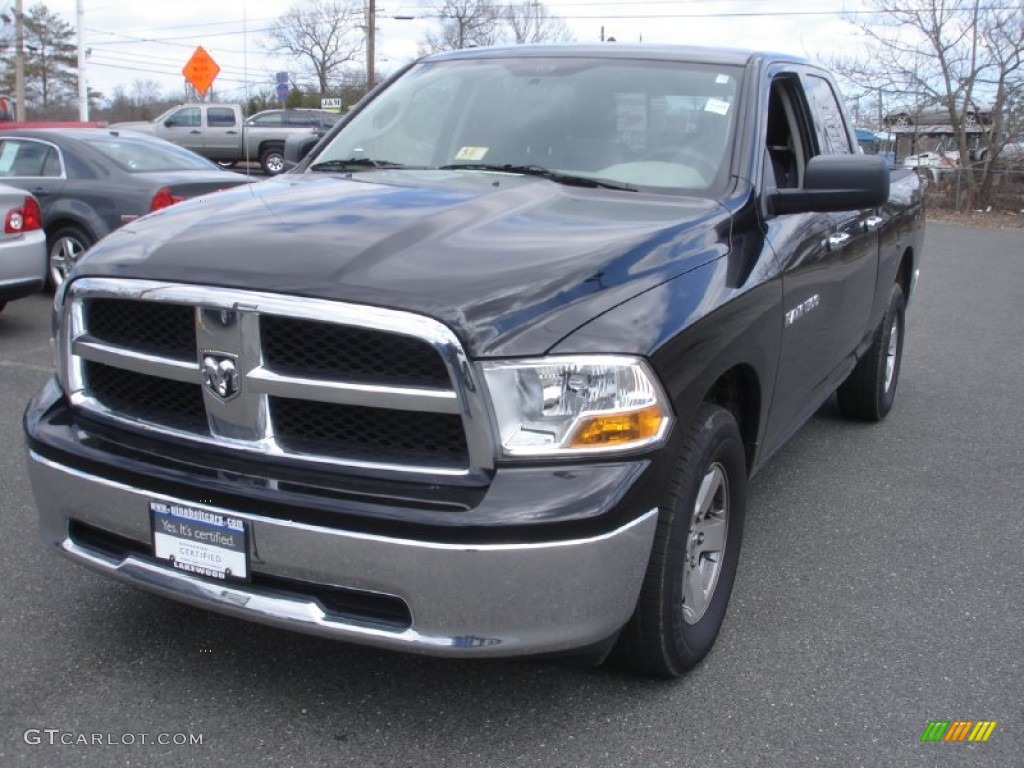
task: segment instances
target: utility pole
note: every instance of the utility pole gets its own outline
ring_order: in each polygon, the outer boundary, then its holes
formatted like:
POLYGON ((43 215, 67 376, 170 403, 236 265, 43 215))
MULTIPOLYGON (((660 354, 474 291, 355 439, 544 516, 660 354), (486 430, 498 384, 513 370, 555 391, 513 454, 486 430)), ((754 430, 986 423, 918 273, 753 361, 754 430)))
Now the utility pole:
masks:
POLYGON ((77 0, 77 40, 79 119, 84 122, 89 120, 88 95, 86 73, 86 52, 84 44, 84 0, 77 0))
POLYGON ((22 0, 16 0, 15 13, 16 33, 15 76, 15 121, 22 122, 26 120, 25 101, 24 56, 24 28, 22 0))
POLYGON ((375 19, 376 13, 375 4, 375 0, 367 0, 366 36, 367 34, 366 45, 367 59, 366 63, 367 81, 367 93, 373 89, 375 80, 375 19))

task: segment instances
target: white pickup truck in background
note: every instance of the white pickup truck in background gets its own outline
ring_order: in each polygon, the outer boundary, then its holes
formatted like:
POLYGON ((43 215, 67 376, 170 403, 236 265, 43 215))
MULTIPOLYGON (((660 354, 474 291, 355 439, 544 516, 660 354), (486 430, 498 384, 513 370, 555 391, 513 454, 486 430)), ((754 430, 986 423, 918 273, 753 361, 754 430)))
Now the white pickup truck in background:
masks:
POLYGON ((193 151, 227 167, 243 161, 259 162, 263 171, 269 175, 277 175, 285 170, 283 154, 285 140, 290 134, 310 132, 333 125, 341 117, 335 113, 313 109, 277 109, 260 112, 246 119, 239 104, 195 103, 175 106, 153 121, 125 122, 109 126, 116 130, 129 130, 156 136, 193 151))

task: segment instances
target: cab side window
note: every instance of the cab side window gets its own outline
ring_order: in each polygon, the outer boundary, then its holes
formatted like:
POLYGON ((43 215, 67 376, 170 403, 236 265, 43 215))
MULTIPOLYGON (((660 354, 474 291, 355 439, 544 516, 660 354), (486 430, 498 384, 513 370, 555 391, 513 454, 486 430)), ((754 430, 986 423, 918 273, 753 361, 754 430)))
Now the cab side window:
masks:
POLYGON ((234 126, 236 122, 235 113, 233 109, 221 107, 210 107, 207 112, 208 127, 229 127, 234 126))
POLYGON ((201 124, 201 114, 199 108, 184 108, 176 112, 165 121, 166 127, 199 127, 201 124))
POLYGON ((852 150, 841 106, 828 80, 814 75, 807 75, 805 79, 808 99, 813 116, 820 154, 850 154, 852 150))
POLYGON ((801 118, 802 111, 802 97, 798 79, 793 75, 779 75, 773 80, 770 91, 765 140, 766 161, 765 166, 766 185, 778 188, 797 188, 802 185, 803 175, 810 149, 805 123, 801 118))

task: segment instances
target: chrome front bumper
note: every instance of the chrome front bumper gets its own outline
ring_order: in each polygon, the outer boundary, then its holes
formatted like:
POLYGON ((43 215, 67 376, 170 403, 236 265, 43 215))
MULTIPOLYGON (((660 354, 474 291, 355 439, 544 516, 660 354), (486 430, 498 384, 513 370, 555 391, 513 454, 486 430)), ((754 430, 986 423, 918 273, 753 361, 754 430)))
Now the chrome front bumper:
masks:
POLYGON ((657 520, 655 508, 610 533, 587 538, 523 544, 450 544, 386 537, 292 522, 192 502, 128 486, 61 465, 29 451, 29 469, 44 541, 85 566, 164 596, 240 618, 357 643, 441 656, 495 657, 555 653, 591 646, 611 637, 631 616, 647 565, 657 520), (148 547, 151 542, 149 501, 177 502, 246 519, 251 526, 251 568, 253 573, 397 598, 408 607, 412 622, 404 629, 343 617, 325 610, 317 599, 248 585, 231 585, 195 577, 165 566, 142 554, 127 553, 116 557, 78 542, 70 534, 72 520, 148 547))

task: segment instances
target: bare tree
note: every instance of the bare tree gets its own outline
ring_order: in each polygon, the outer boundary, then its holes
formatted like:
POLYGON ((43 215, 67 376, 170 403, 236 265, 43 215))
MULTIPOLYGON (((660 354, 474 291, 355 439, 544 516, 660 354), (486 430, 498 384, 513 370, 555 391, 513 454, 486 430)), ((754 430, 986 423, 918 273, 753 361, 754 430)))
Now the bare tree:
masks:
POLYGON ((321 94, 328 92, 330 80, 339 76, 344 65, 358 59, 364 50, 365 40, 365 16, 361 0, 304 0, 292 6, 272 25, 268 33, 272 41, 270 50, 286 53, 304 66, 306 72, 317 82, 321 94))
POLYGON ((446 0, 434 9, 440 21, 440 29, 426 34, 420 46, 421 53, 430 53, 474 47, 492 45, 499 41, 501 10, 489 0, 446 0))
POLYGON ((947 117, 960 151, 969 205, 985 202, 993 180, 989 168, 1020 127, 1020 106, 1024 92, 1024 12, 1024 6, 1002 0, 870 0, 872 14, 856 19, 866 42, 862 55, 853 61, 836 62, 836 69, 865 93, 876 94, 880 104, 885 96, 893 109, 898 98, 900 108, 914 116, 928 109, 940 109, 947 117), (975 151, 975 162, 969 162, 969 139, 983 110, 989 121, 979 133, 984 146, 975 151))
POLYGON ((505 6, 503 12, 503 18, 510 30, 513 39, 516 44, 551 42, 568 42, 574 39, 563 18, 552 14, 543 2, 526 0, 505 6))

